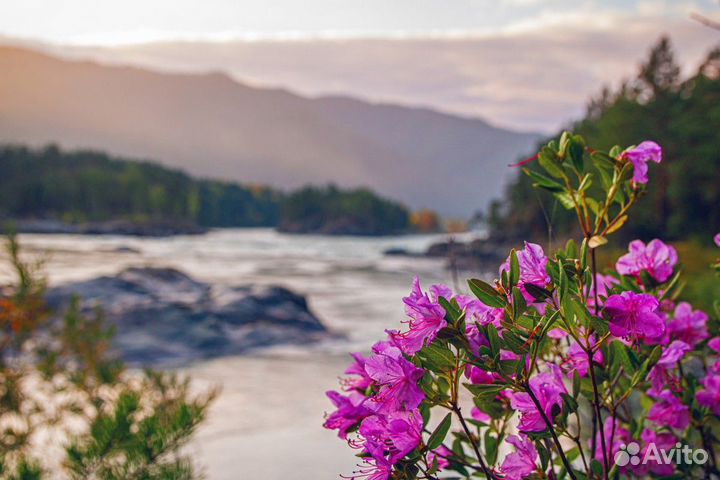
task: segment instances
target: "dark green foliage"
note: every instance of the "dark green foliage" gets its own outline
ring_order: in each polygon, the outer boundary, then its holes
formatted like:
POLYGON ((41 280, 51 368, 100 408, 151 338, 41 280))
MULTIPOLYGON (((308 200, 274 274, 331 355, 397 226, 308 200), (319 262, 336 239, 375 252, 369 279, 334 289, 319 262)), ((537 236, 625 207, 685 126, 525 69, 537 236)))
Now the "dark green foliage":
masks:
MULTIPOLYGON (((653 139, 664 148, 662 168, 650 167, 650 178, 645 195, 635 210, 634 222, 621 232, 622 241, 632 238, 650 239, 657 237, 668 239, 702 237, 705 243, 720 224, 720 146, 720 49, 713 50, 696 73, 683 82, 680 78, 679 68, 675 62, 669 40, 663 37, 651 51, 648 59, 641 67, 637 78, 624 84, 617 92, 604 91, 589 104, 586 117, 572 128, 596 148, 606 150, 617 144, 630 145, 653 139)), ((499 234, 520 238, 542 240, 548 236, 548 223, 552 224, 552 235, 565 236, 577 233, 574 212, 565 210, 560 201, 547 192, 539 192, 531 186, 539 180, 520 174, 515 183, 508 188, 504 205, 497 202, 491 212, 491 224, 499 234)), ((532 171, 542 172, 538 161, 528 166, 532 171)), ((601 179, 596 178, 592 191, 597 191, 601 179)))
POLYGON ((369 190, 361 188, 343 191, 331 185, 326 187, 307 187, 297 190, 286 197, 282 204, 279 228, 282 231, 301 233, 347 234, 354 235, 379 235, 405 232, 409 227, 409 214, 405 207, 397 203, 379 197, 369 190))
POLYGON ((150 163, 111 158, 104 153, 88 151, 64 152, 53 146, 35 150, 17 146, 0 147, 0 217, 15 219, 31 218, 54 219, 72 222, 117 220, 177 222, 210 227, 255 226, 271 226, 277 222, 279 208, 280 194, 270 189, 209 180, 196 180, 181 172, 150 163))
POLYGON ((341 190, 335 187, 305 187, 288 195, 266 187, 242 185, 235 183, 195 179, 181 172, 151 163, 112 158, 101 152, 84 151, 64 152, 53 146, 35 150, 19 146, 3 146, 0 152, 0 220, 41 219, 59 220, 70 223, 99 222, 118 220, 141 224, 171 224, 206 227, 255 227, 280 225, 282 230, 297 233, 315 233, 377 235, 407 231, 409 224, 408 212, 402 205, 380 198, 368 189, 341 190))

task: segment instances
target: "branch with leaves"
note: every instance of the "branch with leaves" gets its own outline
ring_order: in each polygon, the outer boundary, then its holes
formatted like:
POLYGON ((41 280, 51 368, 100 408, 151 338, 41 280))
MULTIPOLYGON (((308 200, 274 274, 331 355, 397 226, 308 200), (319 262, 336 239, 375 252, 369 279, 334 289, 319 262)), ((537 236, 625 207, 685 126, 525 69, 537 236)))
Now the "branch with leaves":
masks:
POLYGON ((522 249, 512 250, 493 281, 468 280, 469 296, 438 284, 424 291, 416 277, 410 295, 403 299, 408 318, 404 329, 389 331, 387 338, 375 344, 369 357, 356 353, 342 385, 345 392, 327 392, 337 409, 326 417, 325 425, 358 450, 359 468, 351 478, 390 479, 440 478, 446 475, 510 480, 551 478, 604 479, 632 476, 703 478, 717 474, 720 390, 720 337, 710 338, 719 331, 720 304, 712 317, 680 300, 683 285, 676 250, 659 240, 633 242, 611 271, 600 273, 596 253, 630 220, 633 206, 642 198, 649 179, 649 164, 662 162, 662 149, 653 142, 603 152, 588 147, 581 136, 565 133, 525 163, 537 161, 541 170, 524 169, 536 187, 550 192, 566 209, 574 211, 583 237, 548 255, 540 245, 526 242, 522 249), (646 454, 654 447, 672 457, 676 442, 707 453, 708 462, 670 463, 646 454), (638 462, 623 462, 624 447, 634 441, 640 445, 638 462))

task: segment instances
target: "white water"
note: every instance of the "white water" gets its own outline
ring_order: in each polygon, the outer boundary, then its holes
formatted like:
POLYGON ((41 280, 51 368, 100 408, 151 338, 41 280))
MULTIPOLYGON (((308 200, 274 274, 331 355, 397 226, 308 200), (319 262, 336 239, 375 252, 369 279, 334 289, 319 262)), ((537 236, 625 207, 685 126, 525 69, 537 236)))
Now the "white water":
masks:
MULTIPOLYGON (((337 379, 348 363, 346 352, 367 349, 382 336, 385 329, 396 328, 403 315, 401 297, 408 293, 413 275, 419 275, 425 285, 435 282, 449 283, 449 275, 441 260, 384 256, 382 251, 393 246, 420 252, 441 236, 421 236, 370 238, 283 235, 267 229, 213 231, 203 236, 182 236, 164 239, 62 235, 22 235, 19 240, 27 252, 46 255, 45 271, 51 285, 116 272, 127 266, 170 266, 183 270, 199 280, 220 284, 281 284, 307 296, 310 307, 331 330, 344 334, 346 338, 308 347, 278 347, 249 356, 222 358, 197 364, 184 369, 193 376, 197 388, 221 385, 222 393, 211 409, 209 421, 199 431, 190 450, 210 480, 251 479, 279 480, 294 479, 330 480, 352 472, 357 460, 349 448, 332 433, 321 428, 324 412, 332 409, 323 392, 337 387, 337 379), (121 247, 128 247, 138 252, 117 250, 121 247)), ((8 272, 0 271, 0 281, 6 281, 8 272)))

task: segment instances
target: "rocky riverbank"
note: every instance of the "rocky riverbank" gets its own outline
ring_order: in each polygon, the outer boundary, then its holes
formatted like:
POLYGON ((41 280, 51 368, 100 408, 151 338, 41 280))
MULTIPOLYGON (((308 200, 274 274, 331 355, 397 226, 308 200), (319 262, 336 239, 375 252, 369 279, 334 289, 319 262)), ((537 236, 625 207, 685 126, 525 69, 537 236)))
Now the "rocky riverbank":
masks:
POLYGON ((496 271, 501 263, 505 260, 512 247, 510 243, 504 240, 488 239, 476 239, 468 242, 461 242, 453 240, 439 242, 431 245, 426 251, 419 253, 414 253, 401 249, 392 249, 385 251, 386 255, 427 257, 428 258, 445 258, 449 268, 454 268, 461 271, 496 271))
POLYGON ((142 267, 126 269, 114 276, 105 276, 49 289, 46 296, 49 305, 55 310, 61 312, 76 294, 79 298, 82 311, 90 315, 98 306, 102 308, 106 321, 115 326, 116 332, 113 347, 130 365, 174 366, 186 364, 194 360, 243 353, 258 348, 281 344, 307 344, 330 336, 329 332, 309 308, 304 297, 280 286, 254 286, 220 287, 200 282, 175 269, 142 267))

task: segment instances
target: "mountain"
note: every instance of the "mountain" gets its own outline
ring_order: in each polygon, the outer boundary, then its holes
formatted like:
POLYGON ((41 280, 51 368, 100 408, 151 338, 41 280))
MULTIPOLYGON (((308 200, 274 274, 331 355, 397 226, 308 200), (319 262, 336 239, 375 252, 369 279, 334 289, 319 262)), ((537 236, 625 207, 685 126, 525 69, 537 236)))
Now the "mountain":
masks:
POLYGON ((506 166, 531 148, 538 136, 496 128, 482 120, 449 115, 426 109, 375 104, 345 97, 305 98, 284 90, 247 87, 220 73, 190 75, 161 73, 130 67, 107 66, 89 62, 67 61, 23 48, 0 46, 0 142, 21 142, 38 145, 53 141, 65 147, 91 147, 123 155, 150 158, 199 176, 263 183, 287 188, 333 181, 342 186, 365 185, 416 208, 432 207, 444 214, 467 215, 500 194, 512 173, 506 166))

